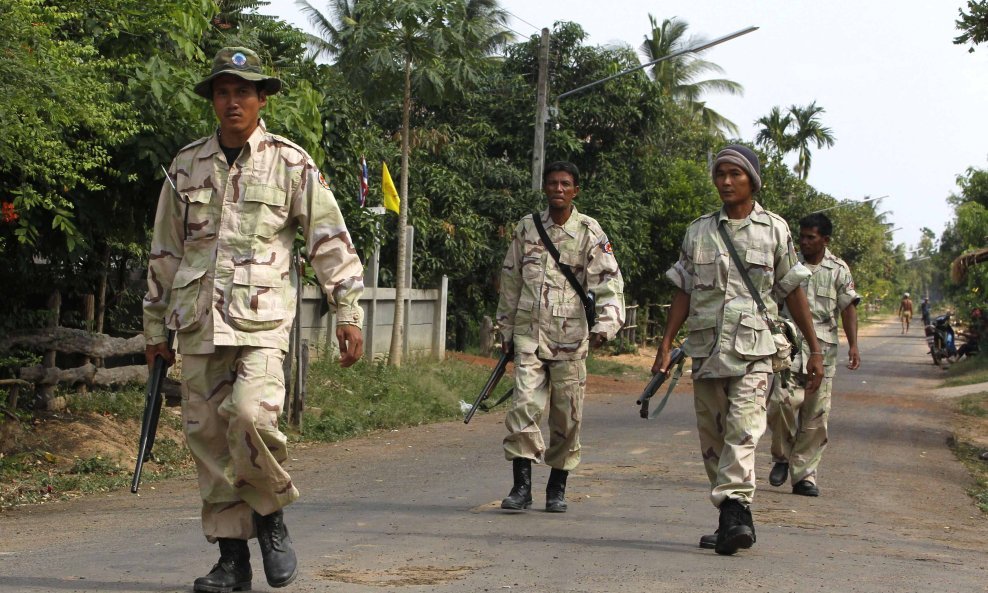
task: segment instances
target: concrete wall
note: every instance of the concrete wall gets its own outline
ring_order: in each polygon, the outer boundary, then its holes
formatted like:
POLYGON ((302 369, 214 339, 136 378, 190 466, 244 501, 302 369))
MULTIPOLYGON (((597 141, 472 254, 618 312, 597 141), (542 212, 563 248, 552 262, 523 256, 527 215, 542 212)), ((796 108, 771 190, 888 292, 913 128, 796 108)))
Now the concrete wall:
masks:
MULTIPOLYGON (((430 356, 441 360, 445 357, 446 326, 447 280, 444 276, 441 285, 438 289, 410 289, 406 290, 405 333, 405 357, 430 356)), ((365 357, 385 358, 390 348, 396 292, 394 288, 366 288, 360 301, 365 313, 363 334, 365 357)), ((300 316, 303 340, 308 340, 314 355, 328 349, 338 352, 335 336, 335 317, 329 309, 319 288, 314 286, 304 286, 300 316)))

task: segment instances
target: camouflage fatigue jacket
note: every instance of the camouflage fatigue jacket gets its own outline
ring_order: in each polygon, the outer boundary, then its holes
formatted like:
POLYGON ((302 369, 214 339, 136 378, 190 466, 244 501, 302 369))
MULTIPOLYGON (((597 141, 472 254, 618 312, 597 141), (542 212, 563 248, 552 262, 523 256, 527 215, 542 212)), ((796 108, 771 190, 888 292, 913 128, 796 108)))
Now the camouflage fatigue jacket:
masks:
POLYGON ((215 134, 187 145, 177 154, 168 171, 178 190, 178 196, 166 179, 158 200, 149 260, 148 290, 144 300, 144 333, 148 344, 158 344, 166 340, 166 327, 177 331, 179 352, 189 354, 210 354, 216 346, 249 346, 287 348, 289 332, 294 318, 297 278, 290 260, 297 228, 301 226, 311 263, 340 323, 361 326, 363 314, 357 302, 363 288, 362 267, 335 198, 309 155, 294 143, 266 131, 262 121, 233 165, 229 167, 215 134))
MULTIPOLYGON (((689 226, 682 244, 679 260, 667 271, 666 276, 679 288, 690 296, 686 352, 693 360, 694 378, 701 379, 740 376, 752 372, 772 372, 769 356, 777 352, 770 330, 735 265, 717 229, 720 224, 728 225, 728 217, 723 209, 696 219, 689 226)), ((784 219, 764 209, 756 202, 751 213, 733 233, 732 241, 770 315, 778 316, 777 298, 782 299, 809 277, 809 271, 798 262, 788 226, 784 219)))
MULTIPOLYGON (((825 377, 833 377, 836 373, 838 350, 838 318, 845 308, 860 301, 860 296, 856 293, 853 280, 848 265, 826 248, 823 259, 817 268, 811 271, 812 276, 802 282, 807 298, 814 324, 814 329, 824 357, 824 365, 825 377)), ((804 356, 810 349, 801 335, 800 353, 794 361, 793 369, 805 373, 808 356, 804 356)), ((789 317, 788 309, 783 307, 783 315, 789 317)), ((801 262, 806 263, 801 254, 799 258, 801 262)))
POLYGON ((587 358, 589 332, 599 333, 609 340, 614 338, 624 322, 623 280, 608 239, 595 219, 579 213, 574 206, 569 219, 561 226, 553 222, 547 209, 540 214, 547 234, 559 251, 561 262, 570 266, 585 290, 595 294, 597 317, 594 327, 588 329, 584 308, 577 293, 543 245, 531 216, 524 217, 517 225, 502 268, 497 319, 503 340, 513 342, 517 353, 537 353, 540 358, 551 360, 573 360, 587 358))

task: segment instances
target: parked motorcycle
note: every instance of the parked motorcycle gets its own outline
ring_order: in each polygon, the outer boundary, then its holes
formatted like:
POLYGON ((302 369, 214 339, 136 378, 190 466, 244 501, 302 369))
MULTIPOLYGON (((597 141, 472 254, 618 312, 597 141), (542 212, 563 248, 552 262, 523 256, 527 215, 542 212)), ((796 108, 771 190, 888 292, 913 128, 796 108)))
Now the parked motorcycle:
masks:
POLYGON ((950 323, 950 313, 938 316, 934 319, 932 324, 925 326, 925 333, 927 342, 935 365, 940 365, 943 360, 957 355, 954 330, 950 323))

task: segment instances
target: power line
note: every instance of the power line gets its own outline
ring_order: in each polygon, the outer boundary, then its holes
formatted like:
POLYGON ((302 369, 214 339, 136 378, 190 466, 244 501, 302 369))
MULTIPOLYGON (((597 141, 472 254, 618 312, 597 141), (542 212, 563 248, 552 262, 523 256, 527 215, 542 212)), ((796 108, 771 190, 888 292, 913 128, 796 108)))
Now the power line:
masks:
POLYGON ((525 24, 527 24, 538 32, 540 32, 541 28, 536 26, 515 14, 511 12, 506 9, 502 9, 506 13, 511 16, 525 24))

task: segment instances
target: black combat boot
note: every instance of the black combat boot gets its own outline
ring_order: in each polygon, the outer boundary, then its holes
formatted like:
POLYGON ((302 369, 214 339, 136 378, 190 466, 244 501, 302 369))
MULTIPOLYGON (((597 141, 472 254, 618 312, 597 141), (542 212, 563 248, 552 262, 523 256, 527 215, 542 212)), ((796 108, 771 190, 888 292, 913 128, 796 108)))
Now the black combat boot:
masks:
POLYGON ((546 512, 566 513, 567 507, 565 500, 565 491, 568 474, 568 471, 554 468, 551 468, 546 490, 546 512))
POLYGON ((265 575, 269 585, 276 588, 286 586, 293 582, 297 576, 297 560, 287 528, 284 523, 282 509, 263 517, 254 511, 253 515, 259 544, 261 549, 265 575))
POLYGON ((519 510, 526 509, 532 505, 531 484, 531 460, 526 458, 513 458, 513 474, 514 484, 508 496, 502 500, 501 509, 519 510))
POLYGON ((219 538, 218 542, 221 554, 219 560, 214 566, 208 575, 195 579, 194 584, 194 591, 208 593, 231 593, 235 591, 247 591, 251 590, 252 572, 250 565, 250 554, 247 540, 219 538))
POLYGON ((737 550, 750 548, 755 543, 755 536, 752 517, 748 507, 736 499, 728 498, 720 506, 720 513, 715 550, 720 555, 733 555, 737 550))

